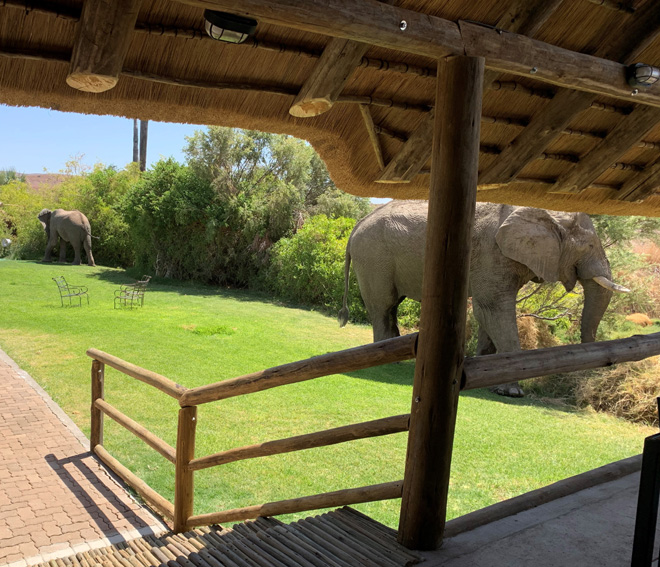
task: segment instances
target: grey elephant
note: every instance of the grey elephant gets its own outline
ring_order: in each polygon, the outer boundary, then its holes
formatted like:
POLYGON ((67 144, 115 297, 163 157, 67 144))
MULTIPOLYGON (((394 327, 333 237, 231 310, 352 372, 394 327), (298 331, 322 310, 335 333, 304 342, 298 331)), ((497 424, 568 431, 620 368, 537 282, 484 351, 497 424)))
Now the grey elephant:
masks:
MULTIPOLYGON (((590 217, 582 213, 563 213, 533 208, 485 203, 477 203, 469 275, 469 294, 472 298, 474 314, 479 325, 477 355, 520 350, 516 317, 516 300, 519 289, 530 280, 537 282, 561 282, 569 292, 579 279, 584 289, 585 298, 581 324, 581 342, 594 342, 598 326, 614 291, 624 292, 629 290, 612 282, 609 264, 590 217)), ((428 205, 427 201, 392 201, 372 212, 357 223, 348 241, 345 264, 345 291, 342 309, 339 314, 340 325, 344 326, 348 320, 347 296, 350 265, 352 260, 362 297, 372 322, 374 341, 400 336, 397 321, 397 307, 404 298, 421 299, 428 205)), ((497 387, 493 390, 502 395, 522 396, 523 392, 517 381, 497 387)))
POLYGON ((91 229, 88 219, 84 214, 77 210, 69 211, 61 209, 56 209, 52 211, 44 208, 37 217, 45 230, 48 240, 43 261, 50 262, 52 251, 60 238, 60 262, 66 262, 66 243, 69 242, 74 247, 74 265, 79 265, 81 261, 81 245, 83 246, 90 266, 95 266, 91 245, 91 229))

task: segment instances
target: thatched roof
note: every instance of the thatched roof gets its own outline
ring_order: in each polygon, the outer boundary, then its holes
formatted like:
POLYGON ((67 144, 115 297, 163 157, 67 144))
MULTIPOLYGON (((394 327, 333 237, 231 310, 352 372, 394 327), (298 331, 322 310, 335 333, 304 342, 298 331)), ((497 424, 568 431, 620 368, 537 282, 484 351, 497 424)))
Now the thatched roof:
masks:
POLYGON ((120 44, 100 63, 118 64, 121 74, 115 87, 100 93, 83 92, 68 85, 66 76, 80 70, 84 79, 95 56, 78 41, 82 0, 1 0, 0 5, 0 103, 206 125, 216 124, 291 134, 310 141, 324 159, 337 186, 353 194, 373 197, 424 198, 428 192, 430 143, 424 132, 432 117, 437 59, 453 53, 487 57, 481 136, 479 199, 585 212, 660 216, 660 85, 633 87, 626 83, 626 65, 639 62, 660 66, 660 1, 647 0, 407 0, 380 3, 375 0, 142 0, 117 0, 106 5, 121 5, 121 13, 101 31, 86 22, 82 35, 97 48, 98 39, 129 25, 124 55, 120 44), (238 46, 211 40, 203 30, 204 7, 253 15, 259 22, 255 37, 238 46), (289 111, 301 89, 312 92, 325 80, 334 81, 338 90, 328 111, 313 117, 294 117, 289 111), (318 56, 336 49, 334 63, 322 63, 318 56), (332 78, 339 68, 349 75, 345 84, 332 78), (130 17, 131 6, 140 8, 134 24, 130 17), (340 51, 335 36, 347 39, 340 51), (365 42, 361 50, 355 39, 365 42))

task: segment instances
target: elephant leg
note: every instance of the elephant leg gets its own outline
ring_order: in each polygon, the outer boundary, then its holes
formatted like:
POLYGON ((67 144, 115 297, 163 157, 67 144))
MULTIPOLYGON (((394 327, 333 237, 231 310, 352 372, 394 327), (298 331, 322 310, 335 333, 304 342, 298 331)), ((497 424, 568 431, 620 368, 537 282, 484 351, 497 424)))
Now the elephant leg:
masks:
POLYGON ((51 256, 53 248, 56 246, 58 240, 57 235, 55 238, 51 237, 49 237, 43 260, 41 261, 46 262, 50 262, 52 261, 51 256))
POLYGON ((366 307, 372 322, 373 332, 373 340, 376 342, 400 336, 397 320, 397 309, 400 301, 394 300, 392 306, 392 302, 383 303, 383 302, 365 302, 366 307))
POLYGON ((92 237, 88 236, 83 240, 83 244, 87 258, 88 264, 90 266, 95 266, 95 262, 92 254, 91 245, 91 238, 92 237))
POLYGON ((67 242, 62 239, 60 239, 59 260, 60 263, 66 263, 66 243, 67 242))
POLYGON ((483 328, 479 325, 478 332, 476 354, 478 356, 493 354, 496 352, 496 348, 494 344, 491 339, 483 328))
POLYGON ((71 243, 74 249, 74 258, 73 265, 80 265, 81 263, 81 242, 79 241, 72 241, 71 243))
MULTIPOLYGON (((473 305, 475 317, 479 323, 477 354, 493 354, 493 348, 498 353, 521 351, 519 341, 514 297, 513 301, 504 301, 495 307, 491 304, 485 304, 473 298, 473 305)), ((491 391, 501 395, 512 397, 521 397, 525 394, 519 383, 516 381, 492 387, 491 391)))

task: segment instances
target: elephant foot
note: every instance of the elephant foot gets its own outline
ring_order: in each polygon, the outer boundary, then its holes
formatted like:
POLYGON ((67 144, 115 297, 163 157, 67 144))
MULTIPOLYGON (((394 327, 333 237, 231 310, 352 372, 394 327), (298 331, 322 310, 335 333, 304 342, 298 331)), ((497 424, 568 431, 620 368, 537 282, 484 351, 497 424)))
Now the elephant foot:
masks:
POLYGON ((491 388, 490 391, 499 395, 510 397, 524 397, 524 392, 521 387, 517 382, 513 382, 496 386, 491 388))

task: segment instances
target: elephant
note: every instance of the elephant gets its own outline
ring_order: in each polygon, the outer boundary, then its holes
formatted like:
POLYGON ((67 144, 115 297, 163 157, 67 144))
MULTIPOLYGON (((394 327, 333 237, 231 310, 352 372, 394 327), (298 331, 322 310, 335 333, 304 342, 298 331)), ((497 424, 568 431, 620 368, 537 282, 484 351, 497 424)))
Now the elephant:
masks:
MULTIPOLYGON (((516 317, 516 300, 518 291, 526 282, 562 282, 567 291, 571 291, 579 279, 584 289, 585 298, 581 322, 581 342, 595 342, 596 331, 614 291, 625 292, 630 291, 612 282, 610 266, 591 219, 585 213, 566 213, 526 207, 477 202, 472 239, 468 291, 479 327, 477 355, 520 350, 516 317)), ((397 307, 405 297, 421 301, 428 201, 390 201, 357 222, 349 238, 345 259, 345 293, 338 321, 342 327, 348 322, 347 300, 350 266, 352 260, 362 297, 372 322, 374 342, 398 336, 397 307)), ((523 396, 523 391, 516 381, 492 389, 497 393, 514 397, 523 396)))
POLYGON ((60 262, 66 262, 66 242, 70 242, 74 249, 74 265, 81 265, 81 244, 83 244, 89 266, 95 266, 91 245, 91 229, 88 219, 84 214, 77 210, 69 211, 61 209, 56 209, 52 211, 44 208, 37 217, 41 223, 48 237, 48 241, 43 262, 51 262, 51 253, 60 238, 60 262))

